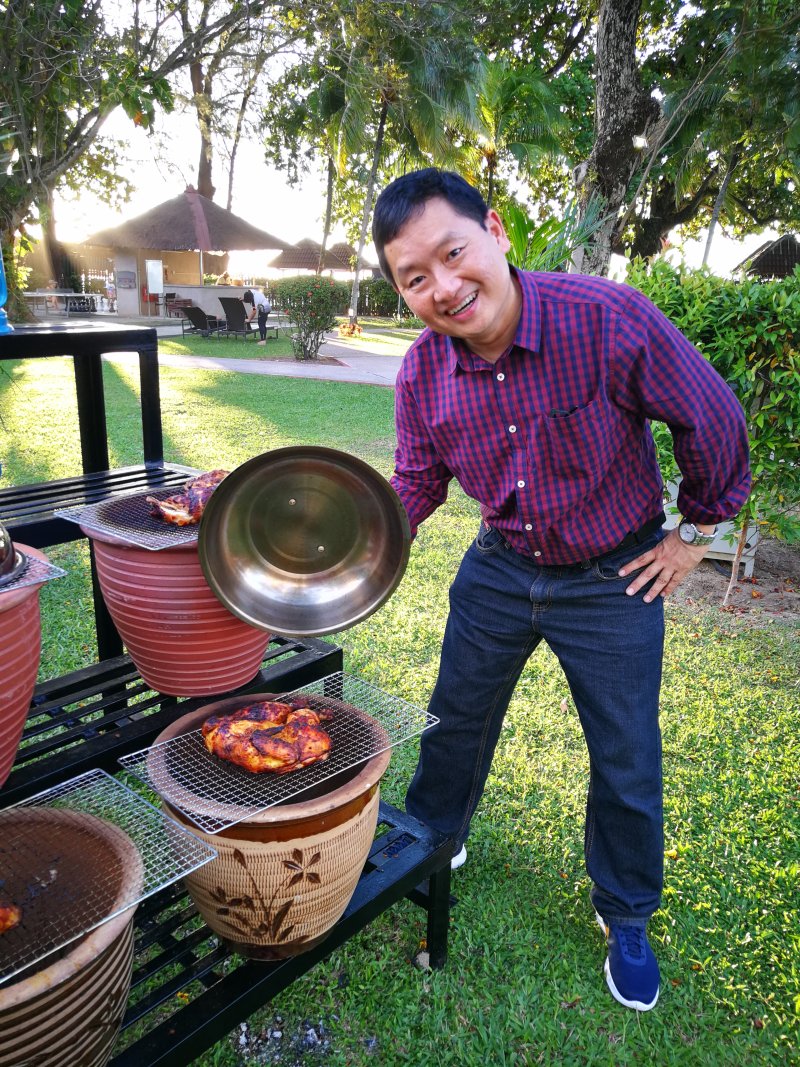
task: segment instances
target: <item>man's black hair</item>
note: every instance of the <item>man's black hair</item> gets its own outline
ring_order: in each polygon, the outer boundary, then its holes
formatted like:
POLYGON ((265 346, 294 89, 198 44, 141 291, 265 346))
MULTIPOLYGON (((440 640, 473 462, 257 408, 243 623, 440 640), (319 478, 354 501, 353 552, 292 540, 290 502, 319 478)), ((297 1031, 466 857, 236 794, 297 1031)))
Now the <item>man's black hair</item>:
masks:
POLYGON ((372 234, 382 272, 387 281, 397 287, 384 253, 385 245, 396 237, 409 218, 421 212, 428 200, 438 197, 446 201, 456 213, 474 220, 486 229, 485 221, 488 208, 480 192, 455 172, 443 171, 436 168, 426 168, 405 174, 391 183, 382 191, 377 200, 373 217, 372 234))

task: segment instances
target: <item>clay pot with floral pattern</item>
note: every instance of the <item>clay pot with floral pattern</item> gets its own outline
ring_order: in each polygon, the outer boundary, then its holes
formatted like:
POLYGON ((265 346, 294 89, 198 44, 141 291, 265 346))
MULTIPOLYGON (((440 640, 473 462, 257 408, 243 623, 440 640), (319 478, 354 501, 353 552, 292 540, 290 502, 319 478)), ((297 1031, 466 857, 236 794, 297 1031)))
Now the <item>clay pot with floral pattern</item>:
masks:
MULTIPOLYGON (((339 772, 323 783, 212 835, 198 828, 180 809, 211 813, 220 820, 242 818, 242 811, 234 804, 224 807, 209 803, 170 777, 168 747, 158 744, 199 728, 208 716, 229 714, 248 703, 279 698, 269 694, 253 694, 215 702, 180 718, 160 734, 149 756, 150 779, 157 782, 167 813, 218 851, 218 857, 185 879, 187 887, 206 924, 232 949, 250 958, 279 959, 306 952, 320 943, 343 913, 354 892, 374 838, 379 808, 379 784, 392 755, 388 748, 347 771, 339 772)), ((374 751, 389 744, 384 728, 364 712, 334 700, 324 700, 336 715, 358 716, 375 737, 374 751)))

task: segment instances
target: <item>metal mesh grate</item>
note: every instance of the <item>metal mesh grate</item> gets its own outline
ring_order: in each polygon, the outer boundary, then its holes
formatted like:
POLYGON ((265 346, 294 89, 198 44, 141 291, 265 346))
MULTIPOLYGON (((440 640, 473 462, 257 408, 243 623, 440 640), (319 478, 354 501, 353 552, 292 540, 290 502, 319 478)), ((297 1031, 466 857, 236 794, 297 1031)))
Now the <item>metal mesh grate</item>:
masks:
POLYGON ((181 545, 195 543, 198 537, 199 525, 176 526, 152 515, 146 498, 150 496, 162 500, 180 493, 180 487, 174 486, 128 496, 120 496, 97 503, 56 511, 56 515, 77 523, 88 529, 122 539, 139 547, 155 551, 181 545))
POLYGON ((0 594, 36 584, 42 583, 65 576, 67 572, 51 563, 37 559, 31 556, 26 556, 24 569, 12 580, 0 585, 0 594))
POLYGON ((19 922, 0 935, 0 985, 47 957, 57 960, 57 953, 105 922, 216 857, 215 850, 191 834, 116 779, 99 770, 93 770, 0 812, 0 909, 18 908, 19 922))
MULTIPOLYGON (((357 678, 340 672, 281 695, 285 697, 303 695, 311 709, 329 709, 334 716, 322 724, 332 741, 328 760, 285 774, 254 774, 210 754, 198 729, 119 759, 122 766, 153 788, 203 831, 213 834, 252 817, 277 804, 307 793, 317 795, 323 783, 423 731, 438 721, 434 716, 357 678)), ((241 706, 245 707, 249 699, 243 695, 241 706)))

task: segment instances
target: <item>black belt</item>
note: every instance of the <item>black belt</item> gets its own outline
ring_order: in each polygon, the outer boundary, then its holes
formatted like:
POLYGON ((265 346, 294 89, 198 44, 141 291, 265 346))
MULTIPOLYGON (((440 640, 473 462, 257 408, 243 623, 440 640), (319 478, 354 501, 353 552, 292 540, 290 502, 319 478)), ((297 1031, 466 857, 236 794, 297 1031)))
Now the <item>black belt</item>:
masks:
POLYGON ((592 557, 580 566, 587 567, 604 559, 622 550, 644 542, 650 535, 663 526, 667 519, 663 511, 650 520, 637 530, 629 533, 613 548, 599 555, 592 557))

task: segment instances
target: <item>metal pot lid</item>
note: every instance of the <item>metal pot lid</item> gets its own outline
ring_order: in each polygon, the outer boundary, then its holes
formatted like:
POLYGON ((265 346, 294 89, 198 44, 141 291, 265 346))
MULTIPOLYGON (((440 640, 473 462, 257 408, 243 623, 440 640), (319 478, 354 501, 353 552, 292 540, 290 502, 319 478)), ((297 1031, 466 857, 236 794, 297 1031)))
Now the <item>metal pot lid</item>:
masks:
POLYGON ((407 565, 411 540, 408 520, 400 499, 386 480, 364 461, 335 449, 311 446, 293 446, 261 454, 238 467, 221 482, 210 499, 199 528, 199 558, 207 580, 215 595, 235 616, 256 627, 286 636, 317 636, 346 630, 375 612, 397 588, 407 565))

